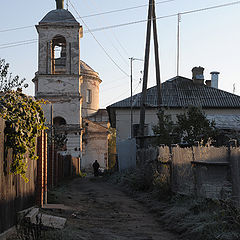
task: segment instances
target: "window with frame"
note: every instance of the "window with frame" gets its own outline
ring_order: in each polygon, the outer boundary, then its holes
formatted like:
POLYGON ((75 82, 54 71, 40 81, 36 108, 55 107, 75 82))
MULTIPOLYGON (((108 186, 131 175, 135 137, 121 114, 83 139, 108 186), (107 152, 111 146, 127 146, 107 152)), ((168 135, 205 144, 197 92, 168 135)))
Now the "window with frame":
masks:
POLYGON ((91 101, 92 95, 91 97, 92 93, 90 89, 87 89, 86 98, 86 102, 90 104, 91 102, 91 101))

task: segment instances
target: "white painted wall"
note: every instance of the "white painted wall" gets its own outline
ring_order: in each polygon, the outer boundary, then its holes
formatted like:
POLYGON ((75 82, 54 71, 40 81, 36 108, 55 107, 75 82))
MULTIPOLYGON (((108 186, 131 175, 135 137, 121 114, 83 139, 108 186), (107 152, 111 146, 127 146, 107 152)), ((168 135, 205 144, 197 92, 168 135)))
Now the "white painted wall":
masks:
MULTIPOLYGON (((240 129, 240 109, 205 109, 204 111, 207 117, 211 120, 215 119, 217 127, 226 128, 231 128, 240 129)), ((130 138, 130 109, 116 109, 116 126, 117 138, 117 142, 130 138)), ((149 125, 148 126, 148 135, 153 135, 152 127, 157 124, 158 120, 157 115, 157 109, 146 109, 145 124, 149 125)), ((165 111, 165 113, 172 116, 173 123, 177 121, 177 115, 182 113, 185 111, 181 109, 169 109, 165 111)), ((140 118, 140 110, 133 109, 133 124, 139 124, 140 118)))
POLYGON ((87 154, 83 154, 81 165, 81 169, 85 169, 92 168, 92 164, 96 159, 99 163, 101 168, 107 169, 108 167, 108 158, 107 160, 108 154, 107 152, 108 148, 108 140, 106 135, 102 136, 99 136, 98 134, 95 134, 88 136, 88 142, 85 147, 85 151, 83 151, 87 154))

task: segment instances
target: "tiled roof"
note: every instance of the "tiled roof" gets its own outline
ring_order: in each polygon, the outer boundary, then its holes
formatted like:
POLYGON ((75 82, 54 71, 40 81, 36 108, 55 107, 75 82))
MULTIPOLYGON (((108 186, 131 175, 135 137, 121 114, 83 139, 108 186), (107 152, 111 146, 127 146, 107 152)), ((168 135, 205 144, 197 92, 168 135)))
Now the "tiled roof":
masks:
MULTIPOLYGON (((196 106, 200 106, 204 108, 240 108, 240 96, 235 95, 228 92, 203 85, 194 84, 192 80, 182 77, 178 76, 167 81, 161 84, 162 106, 167 107, 181 108, 186 107, 192 105, 196 106)), ((155 86, 148 89, 147 92, 146 107, 157 107, 157 87, 155 86)), ((130 97, 115 103, 107 107, 109 108, 130 108, 130 97)), ((140 107, 141 97, 141 93, 140 93, 133 96, 133 107, 140 107)))

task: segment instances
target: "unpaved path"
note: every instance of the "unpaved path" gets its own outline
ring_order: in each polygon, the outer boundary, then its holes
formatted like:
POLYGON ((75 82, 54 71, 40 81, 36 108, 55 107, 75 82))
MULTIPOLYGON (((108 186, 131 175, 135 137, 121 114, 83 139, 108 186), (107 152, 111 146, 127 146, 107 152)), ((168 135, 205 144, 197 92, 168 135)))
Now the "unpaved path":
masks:
POLYGON ((67 225, 62 234, 64 239, 101 240, 177 240, 178 238, 174 235, 163 230, 159 224, 155 221, 153 217, 144 206, 128 196, 117 187, 103 181, 99 178, 78 178, 73 180, 63 187, 57 189, 54 193, 57 197, 59 202, 71 208, 71 212, 61 212, 61 216, 67 217, 67 225))

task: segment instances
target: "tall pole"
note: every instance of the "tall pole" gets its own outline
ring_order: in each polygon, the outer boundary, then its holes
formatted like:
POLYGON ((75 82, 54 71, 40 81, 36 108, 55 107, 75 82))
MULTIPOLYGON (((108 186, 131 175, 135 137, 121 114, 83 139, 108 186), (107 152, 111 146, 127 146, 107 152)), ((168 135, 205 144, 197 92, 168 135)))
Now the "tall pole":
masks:
POLYGON ((50 118, 51 134, 51 159, 52 157, 51 162, 52 167, 51 172, 51 187, 55 186, 54 185, 54 136, 53 121, 53 105, 51 102, 50 109, 50 116, 51 120, 50 118))
POLYGON ((154 40, 155 58, 156 75, 157 91, 157 107, 160 108, 162 103, 161 90, 161 84, 160 71, 159 54, 159 50, 157 34, 156 14, 155 11, 155 0, 153 0, 152 14, 153 24, 153 30, 154 40))
POLYGON ((130 120, 130 126, 131 124, 130 129, 130 136, 132 139, 133 135, 133 97, 132 99, 133 91, 132 92, 133 85, 132 87, 133 83, 133 65, 132 67, 133 63, 133 59, 135 58, 131 57, 130 60, 130 82, 131 94, 131 98, 130 102, 131 100, 130 120))
POLYGON ((66 1, 66 7, 68 11, 69 4, 69 0, 66 1))
MULTIPOLYGON (((143 84, 141 98, 140 120, 139 135, 140 137, 144 137, 144 133, 145 115, 145 107, 147 88, 148 71, 149 65, 149 61, 150 47, 151 29, 152 14, 153 0, 149 0, 148 20, 147 28, 146 43, 145 52, 144 67, 143 84)), ((140 147, 143 147, 143 142, 141 138, 140 147)))
POLYGON ((143 61, 143 59, 141 59, 132 57, 128 59, 130 59, 130 83, 131 95, 130 104, 131 108, 130 113, 130 137, 133 138, 133 61, 137 60, 139 61, 143 61))
POLYGON ((180 29, 181 15, 182 14, 178 13, 178 17, 177 32, 177 76, 179 76, 179 72, 180 56, 180 29))

